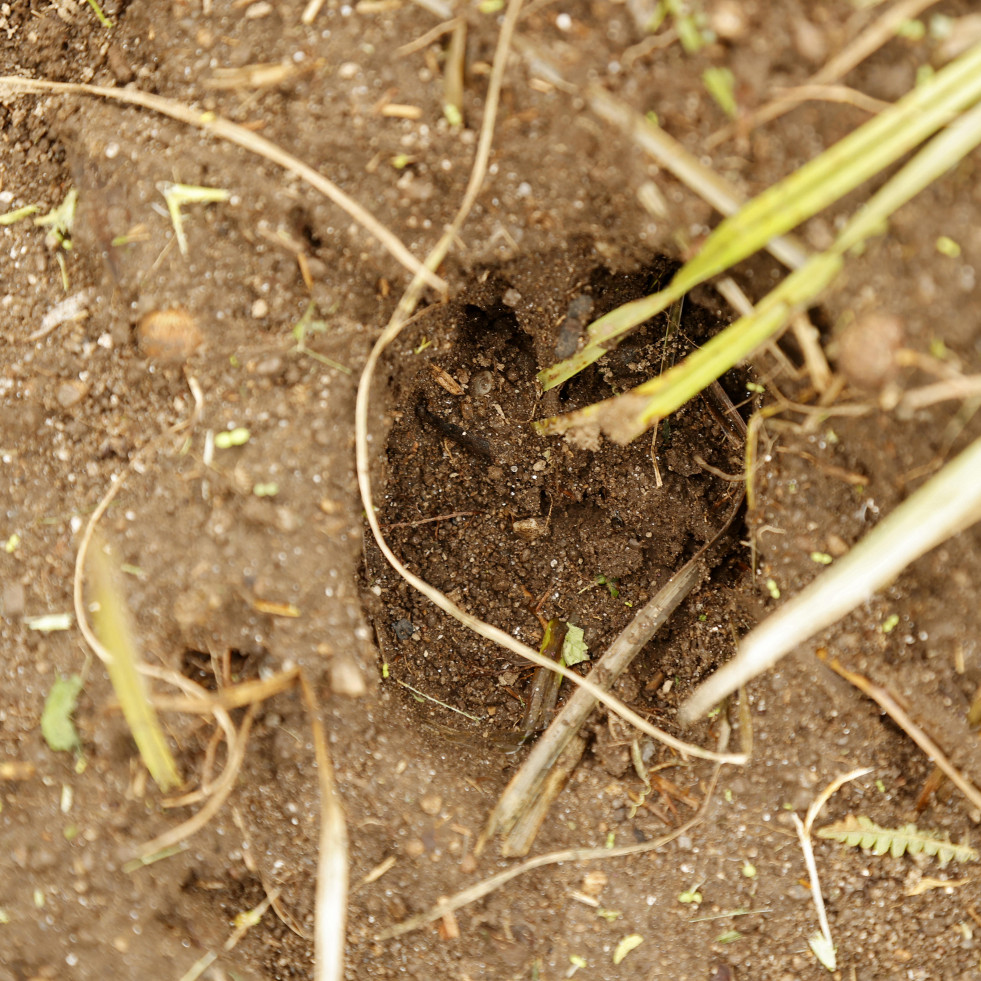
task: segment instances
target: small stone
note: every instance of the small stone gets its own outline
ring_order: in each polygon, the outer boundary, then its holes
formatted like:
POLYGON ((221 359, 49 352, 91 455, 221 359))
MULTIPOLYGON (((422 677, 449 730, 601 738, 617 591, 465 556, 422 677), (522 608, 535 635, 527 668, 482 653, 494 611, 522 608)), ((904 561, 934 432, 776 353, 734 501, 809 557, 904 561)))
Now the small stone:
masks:
POLYGON ((536 472, 541 472, 545 470, 547 465, 545 459, 538 459, 533 465, 532 469, 536 472))
POLYGON ((23 583, 12 582, 4 585, 0 599, 2 606, 0 610, 5 617, 14 618, 23 615, 26 607, 26 592, 23 583))
POLYGON ((873 390, 880 389, 895 377, 899 369, 897 355, 904 342, 904 327, 902 321, 894 315, 882 313, 871 313, 861 317, 846 327, 837 338, 837 366, 850 382, 860 388, 873 390))
POLYGON ((260 2, 251 4, 246 10, 244 16, 246 20, 254 20, 264 18, 273 12, 273 5, 267 0, 260 0, 260 2))
POLYGON ((421 857, 425 851, 425 844, 419 839, 412 839, 405 844, 404 851, 407 857, 411 859, 415 859, 421 857))
POLYGON ((79 404, 84 398, 88 392, 88 386, 83 382, 76 380, 61 382, 56 389, 56 400, 63 409, 69 409, 79 404))
POLYGON ((420 798, 420 807, 428 816, 435 816, 439 814, 443 804, 442 799, 439 795, 433 794, 428 794, 420 798))
POLYGON ((269 304, 265 299, 259 298, 252 303, 250 312, 253 319, 263 319, 269 314, 269 304))
POLYGON ((367 686, 363 675, 358 666, 351 657, 341 654, 336 654, 329 663, 328 676, 330 688, 333 693, 352 698, 361 698, 367 693, 367 686))
POLYGON ((141 350, 149 359, 169 363, 179 363, 187 360, 202 343, 204 339, 193 315, 184 308, 177 307, 169 309, 152 311, 142 317, 137 328, 137 338, 141 350))
POLYGON ((512 529, 517 536, 525 541, 533 541, 541 537, 545 530, 545 524, 538 518, 532 517, 517 520, 513 522, 512 529))

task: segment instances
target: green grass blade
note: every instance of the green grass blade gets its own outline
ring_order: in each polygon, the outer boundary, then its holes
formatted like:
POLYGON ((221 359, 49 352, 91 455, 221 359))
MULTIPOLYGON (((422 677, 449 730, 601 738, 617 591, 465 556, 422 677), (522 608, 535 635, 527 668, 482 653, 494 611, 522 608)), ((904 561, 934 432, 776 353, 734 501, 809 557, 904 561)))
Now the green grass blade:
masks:
POLYGON ((665 290, 615 309, 589 326, 587 345, 574 356, 541 372, 538 377, 545 390, 555 387, 601 357, 625 333, 656 315, 695 286, 758 251, 773 238, 791 230, 897 160, 957 114, 981 99, 981 44, 977 45, 896 103, 783 180, 769 188, 715 228, 698 255, 681 268, 665 290))
POLYGON ((142 678, 137 667, 140 657, 131 626, 123 592, 116 584, 112 567, 99 542, 94 540, 89 559, 89 571, 97 608, 93 616, 95 631, 100 641, 113 658, 106 665, 114 691, 120 702, 124 716, 147 769, 159 787, 165 791, 180 785, 181 779, 155 712, 147 697, 142 678))
POLYGON ((601 429, 620 442, 628 442, 686 402, 752 352, 783 326, 792 311, 807 306, 827 287, 841 269, 846 252, 862 245, 867 238, 882 233, 894 211, 955 165, 981 141, 981 103, 962 115, 929 143, 858 211, 829 250, 816 256, 786 278, 759 303, 753 315, 739 319, 674 368, 627 393, 536 425, 541 433, 554 434, 582 428, 601 429))

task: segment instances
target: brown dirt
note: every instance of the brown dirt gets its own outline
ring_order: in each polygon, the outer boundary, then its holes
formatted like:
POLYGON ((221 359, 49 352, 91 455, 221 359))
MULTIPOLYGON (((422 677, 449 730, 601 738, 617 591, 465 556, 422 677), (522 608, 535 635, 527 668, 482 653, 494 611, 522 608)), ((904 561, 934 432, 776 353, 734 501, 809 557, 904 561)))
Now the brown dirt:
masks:
MULTIPOLYGON (((299 664, 320 695, 351 837, 348 977, 563 978, 581 956, 583 977, 705 979, 721 964, 760 981, 824 976, 806 945, 817 924, 791 819, 838 773, 858 765, 875 770, 831 800, 829 814, 862 813, 889 827, 910 821, 976 842, 978 815, 958 795, 940 792, 918 816, 914 804, 931 765, 893 724, 812 657, 818 645, 893 688, 977 782, 976 738, 962 719, 981 677, 978 531, 970 531, 924 558, 892 586, 750 688, 755 754, 749 767, 727 770, 702 825, 643 859, 539 869, 458 914, 459 939, 432 927, 379 944, 380 929, 509 864, 489 851, 475 861, 472 844, 521 754, 501 752, 520 719, 531 672, 464 632, 397 579, 365 537, 353 469, 353 404, 357 372, 407 280, 406 272, 343 213, 270 163, 153 113, 91 98, 7 97, 0 112, 0 212, 80 194, 67 291, 92 290, 86 316, 29 339, 65 293, 55 251, 28 220, 1 228, 0 490, 4 498, 0 562, 0 759, 34 766, 30 779, 0 783, 0 978, 181 976, 206 950, 219 950, 235 918, 277 884, 294 929, 270 914, 211 969, 211 977, 310 978, 318 799, 309 726, 298 694, 280 695, 258 709, 234 798, 178 855, 132 872, 122 868, 132 850, 193 812, 167 808, 142 772, 102 667, 89 661, 76 631, 37 633, 25 618, 70 610, 74 559, 83 522, 136 452, 194 409, 187 375, 201 387, 204 407, 186 438, 164 439, 133 471, 100 527, 128 568, 127 595, 146 657, 213 688, 217 669, 248 679, 299 664), (77 715, 84 765, 44 744, 38 720, 54 679, 85 673, 77 715), (163 180, 228 188, 228 204, 185 207, 188 256, 179 253, 156 185, 163 180), (194 320, 201 342, 185 365, 165 357, 195 335, 136 340, 143 315, 180 306, 194 320), (298 349, 292 330, 312 299, 325 326, 305 338, 320 360, 298 349), (205 455, 209 432, 248 427, 248 444, 205 455), (619 967, 611 953, 626 934, 645 940, 619 967), (410 694, 398 681, 479 718, 477 723, 410 694), (368 681, 363 697, 339 695, 354 670, 368 681), (389 857, 395 864, 374 882, 363 879, 389 857), (678 901, 697 886, 700 905, 678 901)), ((741 467, 706 405, 695 401, 660 428, 656 482, 649 439, 590 451, 535 436, 528 421, 629 387, 714 333, 732 314, 710 287, 695 291, 668 352, 658 320, 556 395, 540 396, 533 377, 567 341, 560 324, 577 296, 591 296, 596 314, 652 289, 716 221, 710 210, 584 107, 582 86, 596 80, 663 125, 749 196, 789 172, 867 118, 853 105, 808 101, 776 122, 707 150, 725 119, 701 86, 705 67, 729 66, 740 106, 750 110, 811 74, 875 16, 848 3, 704 3, 707 16, 730 35, 695 54, 644 48, 631 5, 530 3, 509 66, 489 178, 444 274, 451 300, 432 304, 386 356, 375 398, 379 516, 405 563, 475 613, 537 647, 543 616, 577 622, 595 657, 642 603, 718 528, 732 487, 694 461, 733 473, 741 467), (637 188, 652 180, 664 199, 656 220, 638 204, 637 188), (536 51, 561 68, 563 88, 543 78, 536 51), (471 442, 446 437, 446 422, 467 431, 471 442)), ((114 30, 104 31, 85 2, 0 4, 2 73, 143 88, 251 127, 334 179, 422 257, 454 214, 468 176, 498 18, 470 11, 463 131, 442 120, 442 39, 400 56, 437 18, 411 3, 326 5, 311 28, 300 23, 302 5, 105 0, 114 30), (223 87, 225 70, 276 62, 287 67, 275 85, 223 87), (383 104, 418 106, 418 120, 382 115, 383 104)), ((645 650, 616 693, 668 729, 677 705, 771 606, 768 579, 788 598, 820 571, 811 553, 840 554, 981 429, 971 407, 949 402, 904 419, 871 403, 862 417, 785 413, 767 423, 755 506, 739 545, 645 650)), ((831 349, 847 325, 873 311, 901 316, 905 346, 975 374, 981 350, 979 158, 976 153, 896 215, 889 232, 855 259, 815 316, 831 349), (937 252, 938 235, 960 243, 958 258, 937 252)), ((843 978, 973 978, 978 962, 978 882, 908 894, 921 879, 971 876, 909 858, 875 858, 820 842, 816 849, 843 978)), ((599 714, 589 726, 592 747, 552 812, 535 849, 652 840, 693 814, 712 771, 646 743, 644 753, 678 789, 633 809, 641 785, 629 761, 630 731, 599 714)), ((850 87, 895 100, 938 53, 932 37, 892 41, 846 77, 850 87)), ((209 722, 169 713, 168 731, 190 784, 199 780, 213 733, 209 722)), ((737 402, 750 376, 801 400, 809 384, 766 354, 724 383, 737 402)), ((735 274, 752 299, 763 295, 780 270, 761 256, 735 274)), ((819 249, 860 194, 800 230, 819 249)), ((863 339, 841 354, 852 380, 866 371, 863 339)), ((893 382, 903 390, 929 379, 908 367, 893 382)), ((930 11, 962 16, 971 4, 949 2, 930 11)), ((687 735, 711 746, 715 722, 687 735)))

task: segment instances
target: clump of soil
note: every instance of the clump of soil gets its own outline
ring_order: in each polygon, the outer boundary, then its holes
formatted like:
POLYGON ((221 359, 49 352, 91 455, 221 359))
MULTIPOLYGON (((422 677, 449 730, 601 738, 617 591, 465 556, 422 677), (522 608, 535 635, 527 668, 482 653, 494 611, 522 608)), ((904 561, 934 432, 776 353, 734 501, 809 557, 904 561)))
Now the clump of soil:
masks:
MULTIPOLYGON (((638 332, 599 365, 543 397, 535 376, 568 328, 568 315, 550 318, 532 296, 513 286, 528 275, 517 264, 477 273, 474 284, 449 305, 428 310, 392 358, 393 423, 386 450, 388 480, 379 491, 379 518, 399 559, 458 604, 537 649, 546 620, 557 618, 583 628, 588 649, 597 657, 640 607, 724 523, 733 488, 707 470, 738 471, 739 456, 704 402, 696 402, 650 437, 625 447, 606 442, 587 449, 539 436, 531 423, 549 412, 574 409, 632 387, 681 355, 714 330, 706 311, 692 306, 672 337, 665 317, 638 332)), ((393 677, 496 728, 514 728, 521 716, 530 672, 445 616, 393 574, 370 545, 364 575, 378 642, 393 677)), ((582 266, 570 278, 582 284, 563 301, 574 309, 587 298, 597 315, 643 294, 671 268, 664 260, 636 274, 613 274, 595 263, 588 249, 570 250, 544 261, 582 266)), ((669 677, 690 659, 683 644, 643 665, 639 684, 669 677)), ((692 611, 674 626, 675 635, 699 643, 692 611)), ((648 684, 648 698, 661 686, 648 684)), ((443 724, 455 722, 443 711, 443 724)))

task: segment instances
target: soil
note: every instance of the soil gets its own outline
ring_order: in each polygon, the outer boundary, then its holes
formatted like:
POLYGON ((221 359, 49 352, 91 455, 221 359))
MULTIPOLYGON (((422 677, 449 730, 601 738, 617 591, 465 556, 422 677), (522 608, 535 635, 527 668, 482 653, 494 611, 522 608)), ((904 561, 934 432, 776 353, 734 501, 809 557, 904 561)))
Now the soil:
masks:
MULTIPOLYGON (((75 557, 86 520, 117 479, 126 480, 98 527, 119 568, 144 658, 209 688, 301 667, 319 699, 351 837, 346 977, 397 978, 822 978, 808 943, 818 923, 792 819, 840 772, 871 767, 826 805, 828 820, 861 813, 890 828, 910 822, 977 844, 980 814, 947 788, 916 806, 932 764, 878 709, 813 657, 819 647, 892 689, 975 783, 981 779, 976 736, 964 719, 981 679, 981 534, 970 529, 917 562, 893 585, 749 687, 753 761, 725 771, 700 825, 642 858, 549 866, 516 878, 444 923, 380 942, 381 930, 514 863, 473 846, 501 790, 522 759, 520 727, 532 671, 452 622, 393 573, 367 534, 354 474, 354 398, 359 370, 409 278, 405 269, 340 209, 270 162, 157 113, 88 96, 4 96, 0 113, 0 213, 37 203, 42 214, 79 192, 70 252, 28 219, 1 226, 0 485, 3 495, 0 565, 0 979, 181 976, 209 950, 220 954, 208 977, 310 978, 319 803, 310 725, 297 690, 254 708, 245 762, 231 800, 174 855, 134 869, 131 854, 201 806, 170 807, 143 770, 105 672, 75 629, 40 631, 34 617, 71 612, 75 557), (46 696, 57 678, 85 678, 77 709, 78 753, 52 751, 39 728, 46 696), (227 189, 228 201, 183 206, 183 255, 158 186, 164 181, 227 189), (223 954, 234 920, 277 886, 279 905, 223 954), (44 319, 62 300, 81 293, 72 317, 44 319), (242 445, 215 446, 216 433, 247 428, 242 445), (616 965, 613 951, 630 934, 643 941, 616 965)), ((715 39, 696 52, 645 41, 642 3, 528 3, 507 72, 489 179, 445 266, 448 302, 430 292, 420 316, 385 355, 371 410, 378 515, 400 560, 471 612, 536 647, 550 618, 577 624, 594 659, 639 608, 724 523, 743 458, 707 402, 697 399, 634 444, 585 447, 536 435, 530 421, 628 389, 703 342, 734 316, 711 285, 692 293, 670 338, 660 317, 560 390, 542 394, 534 376, 575 344, 577 325, 663 283, 717 220, 710 209, 587 108, 584 86, 599 83, 660 124, 750 197, 863 123, 867 111, 849 102, 806 101, 772 123, 717 140, 728 122, 701 82, 707 67, 730 68, 745 112, 802 82, 873 21, 878 9, 842 0, 702 5, 715 39)), ((974 403, 949 402, 901 415, 895 396, 945 367, 976 374, 981 358, 981 195, 976 152, 898 213, 811 313, 844 387, 822 412, 785 410, 767 420, 741 537, 647 647, 614 690, 637 711, 675 733, 675 708, 732 651, 737 638, 839 556, 981 430, 974 403), (897 346, 920 354, 887 378, 897 346)), ((109 31, 86 2, 0 4, 2 74, 143 89, 240 122, 327 175, 423 258, 454 214, 468 179, 501 14, 469 8, 462 128, 442 114, 445 34, 402 50, 441 22, 437 14, 403 0, 325 5, 308 27, 300 3, 104 0, 109 31)), ((974 873, 919 857, 878 857, 819 840, 815 846, 841 978, 975 978, 981 897, 974 873)), ((636 747, 660 781, 645 799, 626 724, 597 712, 586 728, 591 746, 542 828, 534 850, 652 841, 686 821, 704 801, 713 768, 641 739, 636 747)), ((941 63, 944 43, 932 33, 892 39, 843 79, 854 91, 893 101, 914 85, 919 66, 941 63)), ((814 401, 791 337, 722 381, 746 416, 763 400, 814 401)), ((190 791, 226 760, 211 719, 168 711, 166 729, 190 791)), ((867 187, 798 230, 807 246, 821 249, 867 187)), ((752 300, 783 274, 761 255, 733 274, 752 300)), ((682 735, 714 747, 718 716, 682 735)), ((931 6, 960 27, 970 3, 931 6)))

